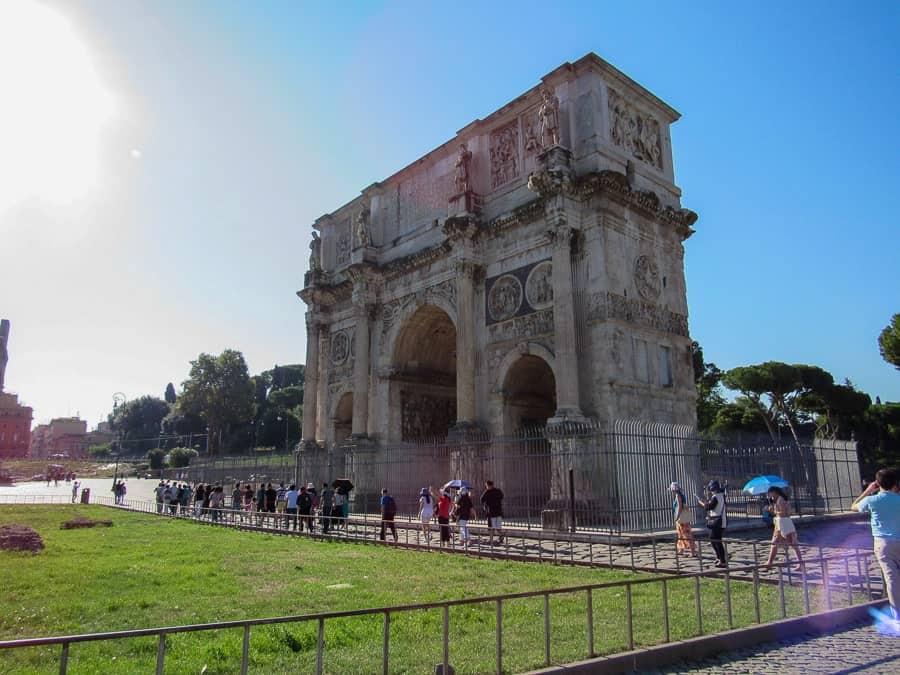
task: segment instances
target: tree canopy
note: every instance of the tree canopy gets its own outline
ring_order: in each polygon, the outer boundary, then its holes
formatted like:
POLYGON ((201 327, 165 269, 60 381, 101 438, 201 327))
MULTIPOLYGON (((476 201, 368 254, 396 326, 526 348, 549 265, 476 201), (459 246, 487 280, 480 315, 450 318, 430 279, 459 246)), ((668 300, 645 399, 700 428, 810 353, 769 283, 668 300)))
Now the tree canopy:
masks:
POLYGON ((222 434, 229 431, 232 426, 247 422, 253 418, 253 389, 244 357, 239 351, 228 349, 216 357, 202 352, 192 363, 189 378, 182 383, 182 393, 176 405, 182 413, 197 415, 206 421, 209 431, 207 447, 210 454, 218 453, 222 434))
POLYGON ((129 454, 142 454, 157 445, 157 438, 161 432, 161 422, 169 412, 169 405, 164 401, 158 398, 150 396, 144 396, 127 402, 117 407, 108 419, 112 430, 117 432, 121 437, 123 450, 129 454))
POLYGON ((878 339, 881 356, 889 363, 900 371, 900 312, 893 315, 890 324, 884 328, 880 334, 878 339))
POLYGON ((164 396, 164 400, 171 405, 176 403, 177 398, 175 390, 173 385, 170 381, 167 385, 164 396))

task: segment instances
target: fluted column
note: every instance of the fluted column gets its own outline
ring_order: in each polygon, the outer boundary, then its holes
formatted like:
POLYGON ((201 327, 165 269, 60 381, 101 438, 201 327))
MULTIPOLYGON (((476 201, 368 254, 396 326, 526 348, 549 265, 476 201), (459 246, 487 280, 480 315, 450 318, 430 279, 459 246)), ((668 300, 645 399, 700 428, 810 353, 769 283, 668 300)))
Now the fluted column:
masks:
POLYGON ((572 279, 571 244, 576 231, 567 225, 561 224, 548 232, 553 240, 552 267, 552 280, 554 296, 554 324, 556 355, 558 370, 556 383, 557 395, 557 408, 556 417, 582 417, 579 395, 579 375, 575 336, 576 332, 573 286, 572 279))
POLYGON ((475 283, 481 269, 477 264, 469 261, 458 261, 456 265, 457 297, 457 332, 456 347, 457 361, 456 365, 457 381, 457 425, 474 423, 476 419, 475 404, 475 332, 474 319, 475 283))
POLYGON ((317 390, 316 433, 317 439, 322 440, 327 437, 328 419, 328 366, 330 359, 330 336, 328 326, 323 324, 319 330, 319 352, 318 356, 319 370, 319 378, 317 390))
MULTIPOLYGON (((370 345, 369 344, 371 307, 360 298, 355 311, 356 317, 355 345, 356 349, 353 374, 354 384, 352 423, 352 435, 357 438, 367 436, 370 371, 369 362, 370 345)), ((358 298, 354 297, 355 303, 358 298)))
POLYGON ((302 439, 305 443, 314 443, 316 439, 316 429, 319 371, 319 327, 311 312, 307 312, 306 320, 307 326, 307 342, 303 406, 302 439))

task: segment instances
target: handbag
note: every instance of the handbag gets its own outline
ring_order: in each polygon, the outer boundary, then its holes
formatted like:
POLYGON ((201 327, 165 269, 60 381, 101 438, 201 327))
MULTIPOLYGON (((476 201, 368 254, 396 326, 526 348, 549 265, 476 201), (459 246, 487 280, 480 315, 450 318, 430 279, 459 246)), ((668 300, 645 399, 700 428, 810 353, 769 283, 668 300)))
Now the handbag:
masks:
POLYGON ((707 516, 706 521, 706 527, 710 529, 721 527, 722 523, 722 516, 707 516))

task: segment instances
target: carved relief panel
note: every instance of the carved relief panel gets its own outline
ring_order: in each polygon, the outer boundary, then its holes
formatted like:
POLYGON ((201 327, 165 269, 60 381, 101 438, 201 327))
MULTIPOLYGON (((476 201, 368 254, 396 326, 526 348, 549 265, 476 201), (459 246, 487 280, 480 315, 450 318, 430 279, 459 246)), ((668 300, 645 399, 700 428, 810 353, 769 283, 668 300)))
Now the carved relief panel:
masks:
POLYGON ((519 138, 518 119, 492 132, 490 138, 491 189, 495 189, 519 176, 519 138))
POLYGON ((487 279, 485 284, 486 314, 487 325, 506 321, 512 318, 529 314, 552 307, 553 300, 552 279, 552 264, 549 259, 524 266, 498 276, 487 279))
POLYGON ((328 379, 330 383, 339 382, 352 377, 353 370, 355 345, 354 343, 355 329, 348 328, 335 331, 331 336, 328 345, 328 358, 329 362, 328 379))
POLYGON ((403 441, 413 441, 431 437, 441 437, 446 435, 448 431, 456 422, 456 402, 454 398, 448 398, 406 391, 401 391, 401 435, 403 441))
POLYGON ((654 301, 658 298, 661 292, 661 283, 658 268, 654 260, 647 255, 641 255, 635 261, 633 274, 634 282, 640 296, 647 300, 654 301))
POLYGON ((658 169, 662 169, 662 157, 661 130, 659 122, 652 116, 638 110, 613 89, 608 88, 609 96, 608 104, 610 115, 610 136, 614 144, 624 149, 626 153, 653 166, 658 169))

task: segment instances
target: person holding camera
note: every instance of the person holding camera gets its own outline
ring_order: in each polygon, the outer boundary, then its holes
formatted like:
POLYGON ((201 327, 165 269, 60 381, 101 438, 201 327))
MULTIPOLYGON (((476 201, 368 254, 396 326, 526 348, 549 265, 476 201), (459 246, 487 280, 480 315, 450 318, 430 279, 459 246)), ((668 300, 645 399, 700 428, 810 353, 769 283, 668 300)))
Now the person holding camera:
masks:
POLYGON ((711 480, 707 486, 707 492, 711 494, 706 500, 696 495, 695 496, 699 505, 707 511, 706 525, 710 533, 710 541, 717 557, 717 561, 714 566, 718 568, 723 568, 727 566, 727 558, 723 539, 724 533, 727 528, 727 520, 725 492, 717 480, 711 480))

